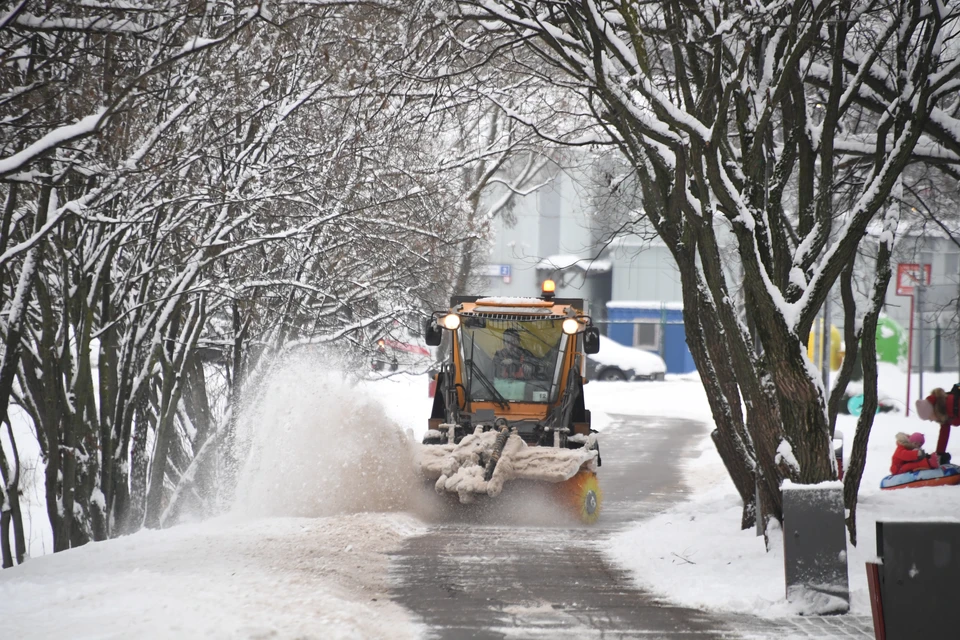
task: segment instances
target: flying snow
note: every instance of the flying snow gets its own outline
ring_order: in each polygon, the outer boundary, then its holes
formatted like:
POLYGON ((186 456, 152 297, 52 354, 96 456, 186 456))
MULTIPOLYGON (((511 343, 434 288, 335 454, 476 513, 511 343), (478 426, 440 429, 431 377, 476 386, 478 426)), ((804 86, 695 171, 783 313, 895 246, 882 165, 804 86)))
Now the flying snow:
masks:
POLYGON ((348 376, 315 357, 292 358, 275 368, 253 398, 248 399, 239 418, 239 447, 248 451, 238 479, 235 510, 247 514, 316 517, 367 511, 395 511, 408 509, 414 487, 418 486, 409 439, 377 402, 347 380, 348 376))

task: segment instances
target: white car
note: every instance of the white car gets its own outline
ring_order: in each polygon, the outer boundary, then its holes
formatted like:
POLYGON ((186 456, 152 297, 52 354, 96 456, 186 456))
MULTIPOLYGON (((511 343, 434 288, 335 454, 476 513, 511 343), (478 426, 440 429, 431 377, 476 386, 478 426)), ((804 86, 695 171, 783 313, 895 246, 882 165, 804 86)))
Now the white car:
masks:
POLYGON ((640 349, 625 346, 605 336, 600 336, 600 353, 587 355, 587 373, 588 379, 607 381, 650 380, 662 380, 666 372, 666 365, 663 359, 657 354, 640 349))

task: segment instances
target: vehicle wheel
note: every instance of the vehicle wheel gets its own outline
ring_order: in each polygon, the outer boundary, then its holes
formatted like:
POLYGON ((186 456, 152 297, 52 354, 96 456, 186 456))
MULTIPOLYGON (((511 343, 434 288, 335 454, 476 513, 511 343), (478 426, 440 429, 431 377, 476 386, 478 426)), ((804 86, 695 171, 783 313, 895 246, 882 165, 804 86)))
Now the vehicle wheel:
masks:
POLYGON ((603 381, 627 381, 627 376, 623 371, 615 367, 609 367, 602 370, 598 376, 598 380, 603 381))
POLYGON ((602 507, 603 496, 595 473, 591 471, 579 471, 576 475, 558 486, 561 502, 566 506, 571 509, 578 519, 587 524, 594 524, 599 517, 602 507))

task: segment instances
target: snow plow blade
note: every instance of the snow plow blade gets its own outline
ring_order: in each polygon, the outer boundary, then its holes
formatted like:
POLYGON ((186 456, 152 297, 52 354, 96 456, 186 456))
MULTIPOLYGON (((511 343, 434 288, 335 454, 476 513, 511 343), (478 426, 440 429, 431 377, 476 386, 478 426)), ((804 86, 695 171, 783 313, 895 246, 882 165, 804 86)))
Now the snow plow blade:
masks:
POLYGON ((416 461, 419 472, 424 478, 435 481, 435 488, 438 493, 457 493, 461 503, 470 503, 479 495, 495 497, 500 494, 505 483, 512 480, 521 480, 551 483, 563 483, 574 478, 582 469, 594 475, 598 451, 586 447, 571 449, 528 445, 516 434, 510 434, 489 480, 484 479, 486 467, 494 453, 498 431, 482 431, 478 428, 476 432, 463 438, 459 444, 425 445, 418 447, 416 461))

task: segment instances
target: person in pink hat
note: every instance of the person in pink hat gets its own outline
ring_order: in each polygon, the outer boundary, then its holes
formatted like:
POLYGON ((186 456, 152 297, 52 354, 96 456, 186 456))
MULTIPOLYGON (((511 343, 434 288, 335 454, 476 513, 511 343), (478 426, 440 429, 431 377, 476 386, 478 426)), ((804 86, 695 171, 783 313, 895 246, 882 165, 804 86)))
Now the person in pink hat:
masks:
POLYGON ((897 445, 893 455, 891 467, 891 474, 898 474, 918 470, 939 468, 940 462, 936 453, 928 455, 922 449, 925 439, 924 435, 918 432, 910 435, 899 433, 895 436, 897 445))
POLYGON ((960 385, 955 385, 951 391, 947 392, 940 388, 936 388, 925 398, 918 399, 915 404, 918 417, 923 420, 933 421, 941 425, 936 450, 942 464, 951 462, 951 456, 946 450, 950 434, 951 427, 960 426, 960 385))

